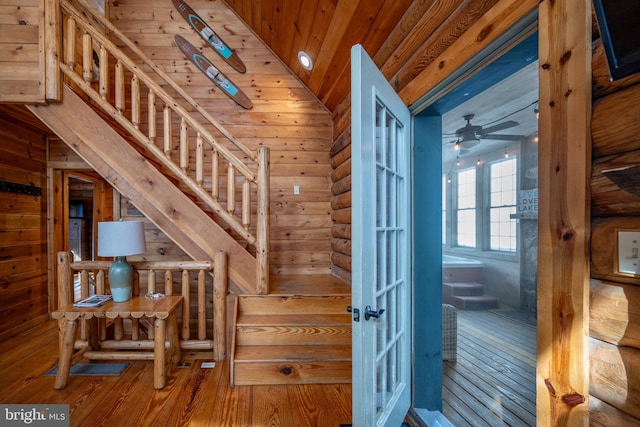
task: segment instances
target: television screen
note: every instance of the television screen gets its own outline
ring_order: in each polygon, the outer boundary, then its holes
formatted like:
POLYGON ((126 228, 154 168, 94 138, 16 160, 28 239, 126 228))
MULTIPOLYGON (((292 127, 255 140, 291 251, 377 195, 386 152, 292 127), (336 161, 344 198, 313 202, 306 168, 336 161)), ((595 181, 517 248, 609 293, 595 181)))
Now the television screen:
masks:
POLYGON ((606 54, 611 80, 615 80, 640 71, 640 30, 638 26, 640 15, 640 0, 593 0, 594 9, 606 54))

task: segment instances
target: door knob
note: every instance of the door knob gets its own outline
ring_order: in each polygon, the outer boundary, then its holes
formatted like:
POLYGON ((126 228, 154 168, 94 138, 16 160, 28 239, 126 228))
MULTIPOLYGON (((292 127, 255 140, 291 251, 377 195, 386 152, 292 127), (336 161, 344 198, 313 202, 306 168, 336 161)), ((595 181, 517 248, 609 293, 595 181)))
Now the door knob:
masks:
POLYGON ((380 309, 377 311, 372 310, 370 306, 368 304, 365 308, 365 312, 364 314, 365 320, 369 320, 371 317, 378 318, 385 312, 385 309, 380 309))

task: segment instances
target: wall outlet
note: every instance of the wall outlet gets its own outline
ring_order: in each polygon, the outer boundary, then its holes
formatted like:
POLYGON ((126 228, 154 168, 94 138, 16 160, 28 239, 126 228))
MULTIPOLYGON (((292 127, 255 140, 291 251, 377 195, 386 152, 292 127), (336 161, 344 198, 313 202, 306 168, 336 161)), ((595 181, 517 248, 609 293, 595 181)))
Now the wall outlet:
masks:
POLYGON ((627 274, 640 275, 640 259, 639 255, 640 245, 640 231, 618 231, 618 272, 627 274))
POLYGON ((295 195, 299 195, 300 193, 300 189, 298 185, 294 185, 293 190, 293 194, 295 195))

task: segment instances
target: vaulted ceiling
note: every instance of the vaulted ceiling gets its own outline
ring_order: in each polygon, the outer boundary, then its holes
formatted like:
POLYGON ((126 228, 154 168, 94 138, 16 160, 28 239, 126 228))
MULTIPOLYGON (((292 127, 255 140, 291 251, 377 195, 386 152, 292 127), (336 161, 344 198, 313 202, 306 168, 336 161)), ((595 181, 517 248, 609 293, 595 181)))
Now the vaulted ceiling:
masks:
POLYGON ((350 76, 350 49, 353 44, 361 43, 370 56, 375 56, 406 13, 418 14, 424 11, 425 6, 435 2, 431 1, 391 0, 378 1, 364 0, 263 0, 259 1, 233 0, 225 1, 284 62, 331 111, 344 97, 349 88, 350 76), (307 52, 315 64, 311 71, 304 69, 298 61, 298 54, 302 50, 307 52))
MULTIPOLYGON (((357 43, 361 44, 394 87, 398 93, 498 1, 496 0, 305 0, 224 0, 307 86, 330 111, 335 112, 350 93, 350 47, 357 43), (310 71, 303 68, 298 61, 298 52, 302 50, 306 51, 314 61, 314 68, 310 71)), ((500 84, 496 84, 471 100, 460 94, 453 94, 460 106, 437 112, 443 114, 444 152, 448 153, 453 145, 448 143, 455 139, 456 130, 465 124, 464 115, 475 114, 474 124, 495 123, 505 117, 519 124, 496 134, 533 135, 538 128, 533 112, 537 96, 537 68, 534 64, 500 84)), ((485 140, 480 148, 474 149, 474 154, 504 146, 505 142, 498 140, 485 140)), ((537 43, 532 47, 536 54, 526 58, 525 65, 537 58, 537 43)))

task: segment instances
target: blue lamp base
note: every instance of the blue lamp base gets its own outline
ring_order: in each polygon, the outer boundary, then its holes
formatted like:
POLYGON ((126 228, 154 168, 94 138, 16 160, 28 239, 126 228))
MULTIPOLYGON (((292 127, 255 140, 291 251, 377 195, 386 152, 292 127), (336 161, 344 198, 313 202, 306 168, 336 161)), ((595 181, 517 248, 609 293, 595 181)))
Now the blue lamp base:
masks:
POLYGON ((132 295, 133 277, 133 269, 124 256, 115 257, 115 261, 109 269, 109 273, 108 275, 110 288, 114 302, 124 302, 130 300, 132 295))

